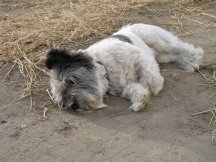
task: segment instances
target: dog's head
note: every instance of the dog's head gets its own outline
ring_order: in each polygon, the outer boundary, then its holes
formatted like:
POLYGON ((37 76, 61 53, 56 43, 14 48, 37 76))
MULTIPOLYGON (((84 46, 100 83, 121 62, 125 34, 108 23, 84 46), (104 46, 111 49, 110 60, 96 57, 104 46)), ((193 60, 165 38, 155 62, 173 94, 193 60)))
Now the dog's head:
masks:
POLYGON ((45 61, 47 67, 51 72, 52 75, 50 81, 52 94, 55 101, 56 102, 66 108, 70 108, 74 110, 79 108, 88 109, 95 109, 104 107, 103 100, 103 96, 107 89, 108 84, 104 77, 106 72, 105 69, 101 71, 102 67, 98 64, 96 64, 94 60, 91 56, 86 53, 82 51, 71 51, 56 49, 51 49, 47 52, 46 63, 45 61), (105 82, 107 85, 104 85, 105 82))

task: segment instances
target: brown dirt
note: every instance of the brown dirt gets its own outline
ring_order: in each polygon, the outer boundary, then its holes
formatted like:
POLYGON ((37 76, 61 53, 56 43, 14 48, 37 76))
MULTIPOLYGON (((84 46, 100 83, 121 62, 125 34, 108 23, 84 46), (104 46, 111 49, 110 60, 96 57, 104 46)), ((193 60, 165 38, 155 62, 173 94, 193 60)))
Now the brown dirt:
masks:
MULTIPOLYGON (((210 139, 215 125, 208 127, 211 116, 211 113, 195 116, 190 116, 190 114, 195 112, 213 108, 213 104, 216 98, 215 96, 208 100, 206 99, 214 93, 216 89, 208 86, 205 79, 198 73, 188 73, 183 71, 174 65, 162 65, 162 74, 165 78, 165 83, 164 90, 156 97, 151 97, 151 102, 144 112, 136 113, 130 112, 127 108, 130 104, 121 98, 109 96, 107 99, 108 108, 102 110, 90 112, 74 113, 66 111, 61 111, 57 108, 49 109, 46 114, 49 118, 45 121, 41 109, 30 110, 30 102, 29 98, 25 98, 17 102, 11 104, 3 110, 0 110, 0 161, 64 161, 72 161, 76 162, 81 161, 144 161, 186 161, 201 162, 205 161, 212 162, 216 161, 216 153, 215 155, 216 143, 210 139)), ((215 63, 216 59, 215 53, 216 35, 216 26, 205 26, 205 24, 216 25, 214 17, 202 15, 197 16, 192 14, 186 14, 190 19, 183 18, 178 21, 174 16, 181 14, 179 7, 173 3, 166 3, 164 4, 153 4, 146 8, 140 8, 140 10, 128 12, 125 16, 126 17, 125 24, 138 22, 147 23, 158 25, 170 30, 177 34, 185 40, 189 41, 204 48, 205 52, 204 64, 215 63), (171 17, 169 11, 173 11, 171 17), (200 20, 196 22, 190 20, 200 20)), ((0 108, 15 100, 21 96, 25 87, 25 80, 18 70, 13 69, 9 76, 5 77, 6 73, 10 70, 11 64, 6 65, 1 62, 1 67, 6 66, 0 72, 0 108)), ((23 11, 18 8, 0 8, 0 15, 28 12, 28 10, 23 11)), ((42 91, 37 93, 43 96, 35 95, 31 96, 38 101, 45 101, 49 99, 48 95, 42 91)), ((215 5, 203 6, 208 13, 216 13, 215 5)), ((48 78, 44 77, 41 83, 45 84, 44 90, 48 88, 48 78)), ((205 69, 201 71, 207 76, 211 76, 213 74, 205 69)))

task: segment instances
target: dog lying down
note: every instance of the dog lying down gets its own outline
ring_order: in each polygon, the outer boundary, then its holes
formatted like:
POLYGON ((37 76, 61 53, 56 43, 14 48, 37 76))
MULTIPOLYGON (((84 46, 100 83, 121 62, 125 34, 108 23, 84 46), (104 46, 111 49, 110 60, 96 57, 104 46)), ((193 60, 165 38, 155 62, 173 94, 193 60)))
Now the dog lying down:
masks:
POLYGON ((164 79, 161 75, 158 63, 167 63, 174 62, 187 71, 193 72, 195 70, 199 69, 203 56, 203 51, 200 47, 196 47, 179 39, 171 33, 159 27, 145 24, 135 24, 125 26, 111 36, 100 41, 83 50, 71 51, 53 48, 48 51, 46 61, 47 68, 51 70, 52 75, 50 81, 51 89, 55 102, 66 108, 70 108, 74 110, 81 108, 85 110, 94 109, 98 109, 108 106, 103 103, 103 97, 106 93, 123 97, 131 101, 131 105, 129 108, 134 111, 140 111, 145 107, 149 100, 151 95, 156 95, 162 90, 164 83, 164 79))

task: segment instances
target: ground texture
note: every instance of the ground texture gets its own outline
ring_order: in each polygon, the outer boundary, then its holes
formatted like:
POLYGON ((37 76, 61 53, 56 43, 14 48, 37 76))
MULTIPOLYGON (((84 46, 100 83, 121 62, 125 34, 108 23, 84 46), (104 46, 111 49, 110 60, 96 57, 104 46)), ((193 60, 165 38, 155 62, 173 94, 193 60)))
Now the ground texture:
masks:
MULTIPOLYGON (((189 115, 195 112, 212 109, 216 96, 208 97, 215 93, 215 89, 208 85, 205 78, 197 72, 193 73, 184 72, 175 65, 161 65, 162 74, 165 78, 165 85, 163 91, 157 96, 151 98, 151 102, 144 112, 134 113, 128 110, 129 102, 116 97, 109 96, 105 99, 109 107, 99 111, 75 113, 66 111, 61 111, 54 107, 46 112, 48 119, 45 120, 41 111, 36 109, 34 111, 29 109, 30 105, 29 98, 24 98, 16 102, 12 103, 4 109, 4 106, 22 96, 25 80, 18 70, 12 70, 8 76, 7 73, 11 67, 9 64, 0 70, 0 105, 3 110, 0 110, 0 161, 20 161, 24 162, 35 161, 66 161, 71 162, 86 161, 90 161, 94 162, 98 161, 129 162, 158 161, 171 162, 176 161, 201 162, 205 161, 212 162, 216 162, 216 142, 212 140, 212 133, 215 128, 209 124, 211 117, 211 113, 193 116, 189 115)), ((216 27, 207 24, 216 25, 214 16, 199 15, 199 20, 195 15, 191 15, 186 18, 178 19, 177 14, 170 14, 170 11, 178 7, 174 3, 151 4, 148 8, 140 8, 139 12, 130 11, 124 16, 126 17, 125 24, 131 22, 148 23, 161 26, 177 34, 183 39, 202 47, 205 51, 204 64, 208 64, 216 62, 216 27)), ((23 14, 21 9, 11 10, 2 7, 0 10, 0 15, 11 14, 23 14)), ((212 13, 216 13, 216 7, 211 5, 209 6, 204 6, 205 11, 212 13)), ((48 78, 44 77, 41 83, 45 84, 44 89, 49 88, 48 83, 48 78)), ((211 71, 202 69, 201 72, 206 76, 212 76, 211 71)), ((43 100, 49 99, 48 94, 41 94, 43 100)), ((1 63, 1 68, 6 64, 1 63)), ((36 100, 41 98, 34 96, 36 100)))

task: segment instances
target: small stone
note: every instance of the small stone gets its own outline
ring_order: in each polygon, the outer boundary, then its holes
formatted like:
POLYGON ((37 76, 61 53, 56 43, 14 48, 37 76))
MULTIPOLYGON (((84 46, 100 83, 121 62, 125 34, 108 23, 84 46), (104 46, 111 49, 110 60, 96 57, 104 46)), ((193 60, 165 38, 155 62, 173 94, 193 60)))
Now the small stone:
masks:
POLYGON ((7 121, 3 120, 1 120, 1 124, 7 123, 7 121))
POLYGON ((28 126, 25 124, 21 124, 20 127, 22 129, 26 128, 28 126))

